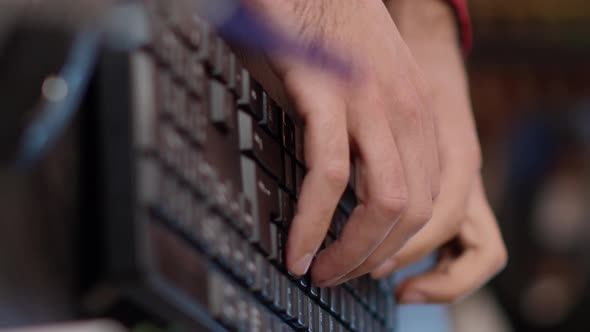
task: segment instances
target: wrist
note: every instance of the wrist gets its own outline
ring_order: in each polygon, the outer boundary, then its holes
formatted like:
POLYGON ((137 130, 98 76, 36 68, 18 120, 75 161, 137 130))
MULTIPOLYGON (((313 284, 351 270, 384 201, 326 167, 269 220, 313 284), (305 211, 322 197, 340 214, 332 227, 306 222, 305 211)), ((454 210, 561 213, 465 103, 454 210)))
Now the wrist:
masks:
POLYGON ((430 43, 435 42, 451 42, 458 43, 457 37, 458 33, 455 13, 445 0, 386 0, 385 2, 392 17, 405 39, 411 39, 417 42, 421 41, 430 43))

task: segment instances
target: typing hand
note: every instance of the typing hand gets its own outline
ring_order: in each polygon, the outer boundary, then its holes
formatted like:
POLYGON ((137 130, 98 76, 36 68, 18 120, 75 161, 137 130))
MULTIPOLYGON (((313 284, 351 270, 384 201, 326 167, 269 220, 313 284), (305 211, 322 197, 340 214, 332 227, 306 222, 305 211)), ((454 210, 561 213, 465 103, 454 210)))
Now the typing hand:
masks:
POLYGON ((345 281, 347 275, 368 272, 380 265, 395 252, 430 219, 433 199, 438 195, 439 180, 434 118, 429 109, 429 93, 418 68, 381 1, 344 2, 329 0, 251 0, 252 4, 290 31, 296 31, 302 40, 319 41, 327 48, 345 56, 353 64, 354 72, 351 78, 346 80, 292 59, 267 54, 268 64, 246 57, 254 74, 284 104, 290 104, 304 123, 305 161, 308 172, 303 182, 296 215, 291 226, 287 247, 287 264, 290 271, 298 276, 306 273, 325 236, 336 206, 348 182, 351 157, 355 163, 355 184, 358 203, 338 240, 317 255, 311 270, 314 283, 320 286, 331 286, 345 281), (376 249, 388 254, 378 257, 370 256, 376 249))
POLYGON ((438 264, 428 272, 424 274, 408 278, 398 285, 395 292, 400 303, 444 303, 454 301, 466 296, 480 287, 505 266, 507 259, 507 254, 494 216, 490 208, 484 193, 480 178, 474 184, 470 194, 467 209, 467 213, 457 236, 440 250, 438 264))
MULTIPOLYGON (((475 227, 463 224, 496 223, 490 212, 473 212, 474 196, 482 196, 481 187, 473 191, 474 182, 479 182, 479 171, 481 160, 479 145, 473 120, 461 54, 456 37, 455 19, 449 7, 438 0, 423 1, 419 3, 405 0, 390 0, 389 5, 391 12, 399 26, 403 36, 424 70, 435 91, 433 109, 438 119, 438 138, 441 169, 441 192, 434 206, 433 218, 420 232, 410 240, 404 248, 372 273, 373 278, 380 278, 394 271, 417 261, 454 238, 462 240, 479 240, 480 234, 472 233, 465 234, 465 228, 475 227), (436 22, 425 26, 425 22, 436 22)), ((471 262, 473 271, 465 270, 461 279, 453 280, 458 276, 448 276, 447 281, 461 286, 463 291, 470 291, 491 276, 506 259, 506 254, 500 237, 490 233, 492 240, 482 239, 482 243, 477 245, 478 255, 485 253, 486 257, 471 262), (489 274, 480 273, 482 269, 489 274), (468 278, 470 285, 465 284, 468 278)), ((452 300, 464 294, 457 289, 453 294, 450 290, 446 297, 433 294, 421 299, 424 301, 439 301, 452 300)), ((484 198, 477 197, 478 205, 488 208, 484 198)), ((400 286, 402 299, 405 295, 405 286, 400 286)), ((414 295, 407 295, 405 300, 413 299, 414 295)))

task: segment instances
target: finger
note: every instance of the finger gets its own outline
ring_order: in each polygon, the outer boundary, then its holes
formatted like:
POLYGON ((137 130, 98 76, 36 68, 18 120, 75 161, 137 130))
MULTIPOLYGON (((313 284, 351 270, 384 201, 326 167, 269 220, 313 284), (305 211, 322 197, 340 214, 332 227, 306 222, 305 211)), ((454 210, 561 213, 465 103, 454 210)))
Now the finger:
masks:
POLYGON ((401 303, 438 303, 451 302, 467 295, 480 287, 506 265, 507 255, 495 220, 485 200, 479 196, 475 201, 476 206, 471 207, 469 220, 462 225, 460 239, 465 251, 454 260, 447 260, 438 264, 436 268, 425 274, 410 278, 401 283, 396 290, 396 294, 401 303))
POLYGON ((438 199, 434 204, 434 210, 432 219, 415 236, 411 238, 403 248, 379 267, 375 270, 371 272, 371 276, 376 279, 382 278, 390 274, 394 271, 407 266, 421 259, 453 238, 457 234, 460 224, 465 220, 465 207, 467 198, 477 172, 475 167, 472 168, 473 175, 465 174, 465 169, 472 169, 467 166, 471 161, 469 158, 457 158, 452 161, 452 167, 445 167, 443 170, 441 184, 441 193, 438 199))
POLYGON ((296 215, 293 220, 289 233, 287 245, 287 266, 290 272, 296 275, 302 275, 306 273, 314 256, 325 236, 335 209, 348 181, 349 175, 349 148, 346 129, 346 121, 344 107, 339 98, 334 98, 335 94, 325 91, 319 93, 322 80, 313 81, 307 75, 307 80, 294 80, 295 84, 305 84, 305 86, 289 86, 289 90, 293 93, 294 104, 305 121, 304 134, 304 139, 306 143, 305 156, 308 171, 302 184, 296 215))
POLYGON ((322 287, 333 286, 336 281, 362 263, 383 240, 387 235, 404 210, 407 199, 407 193, 403 173, 396 146, 387 123, 380 120, 382 115, 377 108, 372 108, 349 117, 349 128, 357 151, 355 162, 355 181, 358 204, 351 215, 338 240, 321 252, 313 266, 312 275, 314 283, 322 287))
MULTIPOLYGON (((390 127, 396 138, 396 142, 399 147, 401 161, 405 172, 405 180, 408 186, 409 195, 407 208, 400 222, 395 225, 390 233, 376 250, 359 266, 344 277, 340 282, 355 278, 371 271, 383 264, 383 262, 394 254, 431 219, 432 213, 432 198, 431 185, 428 179, 428 171, 425 164, 429 159, 424 154, 424 142, 419 101, 406 104, 413 105, 414 110, 402 109, 394 110, 399 113, 394 117, 390 115, 390 127), (397 119, 400 115, 404 118, 405 126, 399 126, 397 119)), ((417 100, 415 97, 410 99, 417 100)))

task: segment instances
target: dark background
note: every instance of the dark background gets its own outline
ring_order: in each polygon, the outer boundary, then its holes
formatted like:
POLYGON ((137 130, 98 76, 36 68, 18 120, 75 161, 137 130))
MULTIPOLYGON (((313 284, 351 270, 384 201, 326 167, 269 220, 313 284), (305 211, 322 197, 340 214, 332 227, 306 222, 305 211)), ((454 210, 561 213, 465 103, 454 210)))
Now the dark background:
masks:
POLYGON ((493 294, 514 331, 590 331, 590 291, 589 286, 590 264, 590 167, 590 83, 590 2, 583 0, 469 0, 474 32, 474 46, 468 65, 474 110, 477 119, 484 156, 484 177, 489 197, 499 219, 510 255, 509 265, 492 284, 493 294))

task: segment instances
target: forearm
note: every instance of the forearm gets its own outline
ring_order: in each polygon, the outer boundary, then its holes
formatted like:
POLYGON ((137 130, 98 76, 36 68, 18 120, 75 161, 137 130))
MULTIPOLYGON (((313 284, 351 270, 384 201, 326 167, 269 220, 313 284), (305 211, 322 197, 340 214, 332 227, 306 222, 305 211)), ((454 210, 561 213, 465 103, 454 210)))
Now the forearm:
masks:
POLYGON ((476 155, 475 161, 479 162, 479 147, 470 102, 468 85, 459 37, 455 14, 450 6, 442 0, 388 0, 386 4, 404 39, 422 70, 433 91, 433 107, 441 126, 453 127, 457 130, 451 130, 439 131, 441 144, 455 139, 445 136, 455 132, 461 132, 469 136, 469 144, 462 144, 455 149, 462 149, 456 153, 467 153, 476 155))

